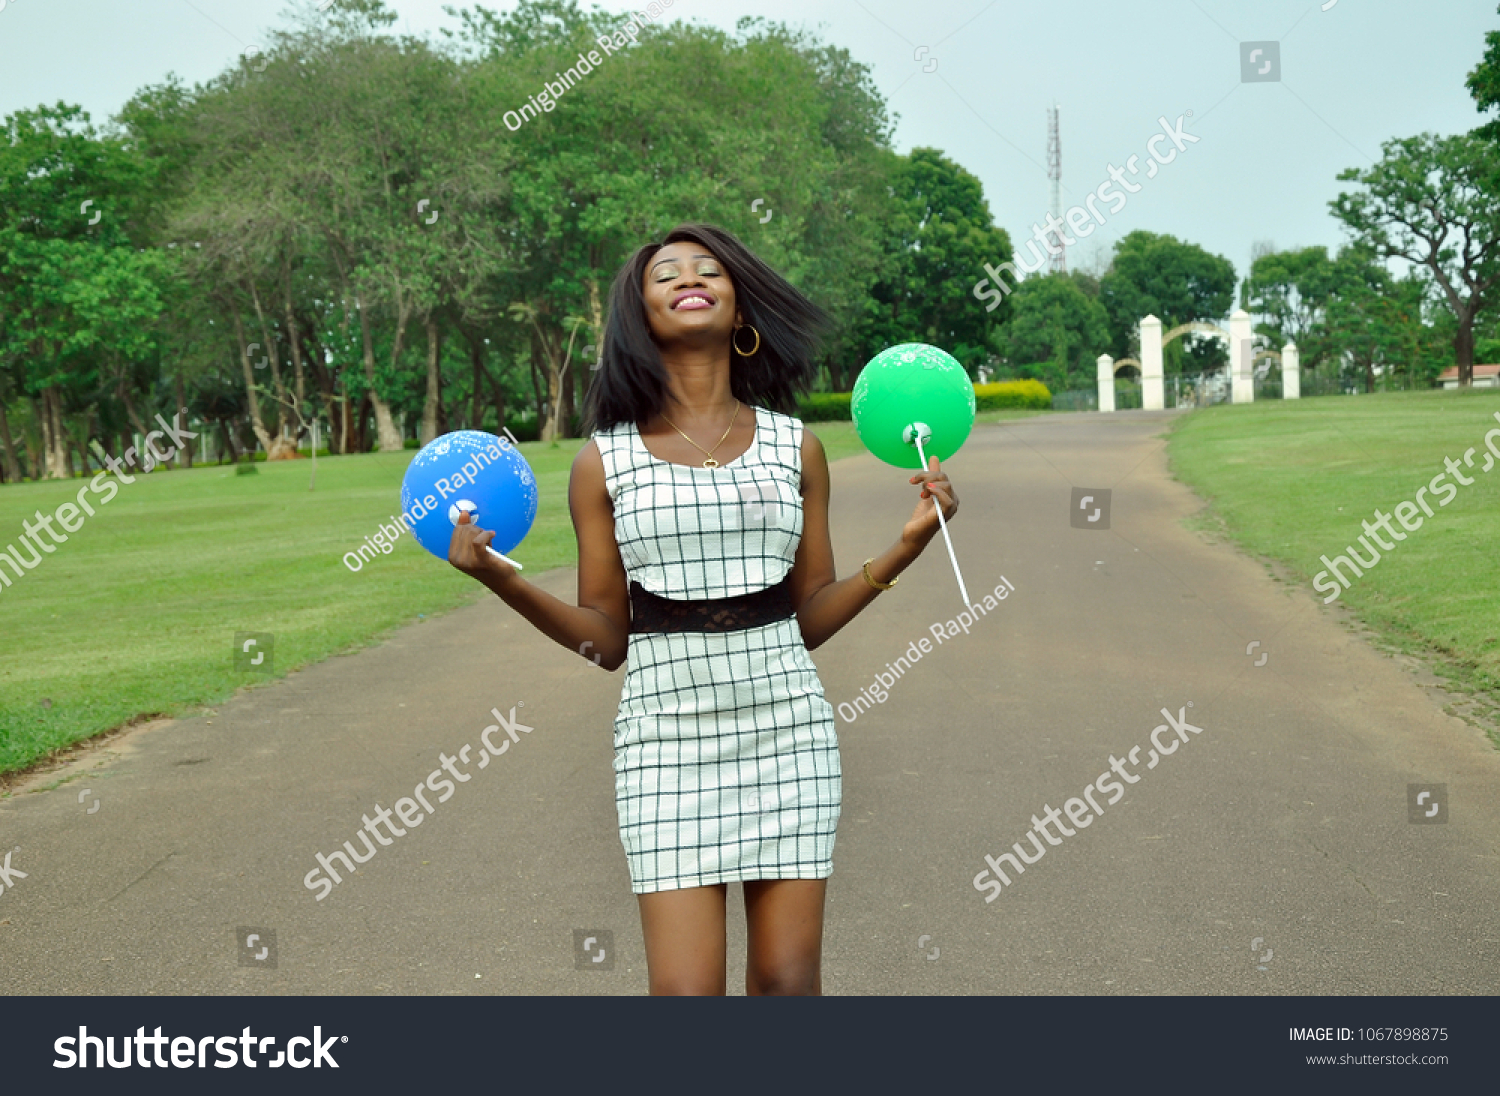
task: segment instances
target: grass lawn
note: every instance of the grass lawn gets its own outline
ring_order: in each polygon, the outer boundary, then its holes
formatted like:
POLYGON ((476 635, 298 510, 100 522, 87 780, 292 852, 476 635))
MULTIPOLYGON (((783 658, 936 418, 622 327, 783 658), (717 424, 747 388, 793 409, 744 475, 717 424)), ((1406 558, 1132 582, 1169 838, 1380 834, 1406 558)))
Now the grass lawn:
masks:
MULTIPOLYGON (((317 490, 309 492, 310 460, 258 463, 256 476, 236 476, 230 466, 156 472, 126 484, 90 519, 32 571, 0 591, 0 772, 17 769, 57 748, 150 714, 177 714, 221 702, 241 686, 367 643, 405 623, 467 603, 479 595, 477 585, 430 556, 404 533, 393 550, 352 573, 341 560, 399 509, 399 483, 414 453, 408 452, 318 459, 317 490), (236 630, 273 634, 273 674, 235 672, 230 651, 236 630)), ((574 549, 564 499, 568 464, 580 441, 557 447, 533 442, 522 447, 538 474, 543 507, 520 556, 538 570, 568 562, 574 549)), ((0 487, 0 548, 15 543, 22 521, 74 497, 84 480, 26 483, 0 487)))
POLYGON ((1435 514, 1410 533, 1392 520, 1405 541, 1376 530, 1394 548, 1357 579, 1338 599, 1397 647, 1435 656, 1436 669, 1500 703, 1500 580, 1495 571, 1496 547, 1500 542, 1500 466, 1483 473, 1486 432, 1499 427, 1500 392, 1482 389, 1333 397, 1206 408, 1187 415, 1170 435, 1169 455, 1174 473, 1210 501, 1231 536, 1251 552, 1276 559, 1306 580, 1309 592, 1321 600, 1328 593, 1312 591, 1312 579, 1325 568, 1319 557, 1344 554, 1348 545, 1370 558, 1357 539, 1377 509, 1388 514, 1444 470, 1444 458, 1453 458, 1473 485, 1457 487, 1457 496, 1444 507, 1430 490, 1426 497, 1435 514), (1464 453, 1473 448, 1473 468, 1462 465, 1464 453))
POLYGON ((1032 417, 1055 413, 1049 409, 1042 410, 1013 408, 979 412, 976 417, 976 424, 991 424, 999 422, 1032 417))

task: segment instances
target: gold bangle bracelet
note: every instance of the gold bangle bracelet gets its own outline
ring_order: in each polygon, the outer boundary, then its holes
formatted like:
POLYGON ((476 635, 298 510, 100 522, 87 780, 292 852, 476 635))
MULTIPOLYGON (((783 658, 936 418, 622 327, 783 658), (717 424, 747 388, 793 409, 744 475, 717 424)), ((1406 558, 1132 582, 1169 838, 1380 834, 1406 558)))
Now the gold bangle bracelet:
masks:
POLYGON ((899 580, 899 575, 895 577, 888 583, 881 583, 874 579, 870 572, 870 565, 873 561, 873 558, 866 560, 861 571, 868 585, 873 589, 877 591, 882 591, 890 589, 896 585, 899 580))

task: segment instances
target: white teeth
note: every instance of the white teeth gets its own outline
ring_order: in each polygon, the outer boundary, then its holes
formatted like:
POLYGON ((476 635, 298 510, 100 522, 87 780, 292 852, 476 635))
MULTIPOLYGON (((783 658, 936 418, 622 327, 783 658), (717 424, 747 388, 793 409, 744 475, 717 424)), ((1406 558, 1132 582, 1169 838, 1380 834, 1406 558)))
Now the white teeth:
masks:
POLYGON ((679 308, 688 303, 693 301, 697 301, 701 302, 705 305, 711 306, 711 302, 706 298, 699 296, 693 296, 679 300, 677 307, 679 308))

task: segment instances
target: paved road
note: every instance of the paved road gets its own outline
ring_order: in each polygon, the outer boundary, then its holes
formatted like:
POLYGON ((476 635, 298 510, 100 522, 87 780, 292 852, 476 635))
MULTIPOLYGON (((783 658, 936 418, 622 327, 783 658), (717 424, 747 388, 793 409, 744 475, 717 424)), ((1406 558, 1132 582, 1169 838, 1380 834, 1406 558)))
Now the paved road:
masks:
MULTIPOLYGON (((1016 591, 969 631, 932 648, 879 705, 840 725, 846 793, 828 905, 825 984, 828 993, 1493 994, 1500 985, 1500 757, 1476 730, 1441 713, 1439 699, 1412 670, 1372 650, 1306 589, 1278 584, 1261 565, 1189 531, 1182 522, 1201 504, 1166 472, 1163 435, 1172 412, 1048 417, 980 428, 950 468, 964 500, 953 534, 972 594, 1008 579, 1016 591), (1032 827, 1031 821, 1089 787, 1100 811, 1059 841, 988 904, 971 880, 1032 827), (1409 824, 1408 783, 1446 784, 1448 823, 1409 824), (1070 526, 1073 487, 1110 489, 1109 529, 1070 526), (1163 707, 1200 729, 1153 768, 1145 767, 1163 707), (1113 804, 1094 782, 1115 757, 1136 779, 1113 804)), ((610 728, 620 680, 551 645, 491 600, 241 695, 214 714, 140 731, 74 766, 81 779, 0 804, 0 850, 20 872, 0 898, 0 967, 9 993, 290 994, 643 993, 646 983, 639 924, 614 821, 610 728), (466 781, 424 792, 433 811, 358 868, 320 900, 302 884, 316 857, 351 841, 377 803, 388 809, 467 745, 466 781), (527 730, 481 770, 480 732, 512 709, 527 730), (612 932, 611 963, 575 970, 574 929, 612 932), (254 928, 275 951, 242 961, 235 930, 254 928)), ((831 701, 842 702, 961 604, 940 544, 817 657, 831 701)), ((833 531, 843 574, 886 545, 910 509, 904 477, 862 456, 834 466, 833 531)), ((731 946, 731 986, 743 985, 743 914, 737 911, 731 946)), ((539 581, 568 597, 574 576, 558 571, 539 581)))

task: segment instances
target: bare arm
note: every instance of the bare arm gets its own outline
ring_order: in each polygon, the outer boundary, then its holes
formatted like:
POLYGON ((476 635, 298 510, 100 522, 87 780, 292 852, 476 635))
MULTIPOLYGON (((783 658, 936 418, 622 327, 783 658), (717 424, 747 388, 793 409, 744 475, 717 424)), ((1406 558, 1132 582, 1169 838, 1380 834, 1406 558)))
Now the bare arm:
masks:
POLYGON ((591 660, 597 655, 601 666, 612 671, 625 662, 629 627, 629 599, 627 578, 614 535, 612 504, 606 487, 603 463, 596 444, 591 441, 575 456, 570 475, 569 504, 578 544, 578 605, 572 606, 528 583, 515 569, 484 550, 495 534, 472 525, 467 514, 462 515, 450 544, 449 561, 453 566, 481 582, 549 638, 591 660))
MULTIPOLYGON (((790 575, 792 595, 804 641, 809 650, 815 649, 842 628, 878 595, 858 571, 841 581, 836 577, 828 521, 830 479, 825 451, 811 431, 804 430, 802 452, 803 533, 790 575)), ((928 471, 912 475, 908 482, 921 485, 921 493, 911 519, 906 523, 898 540, 870 564, 870 572, 877 582, 889 582, 907 568, 920 554, 939 529, 935 498, 942 502, 944 518, 951 520, 959 508, 956 496, 936 457, 931 457, 928 471)))

